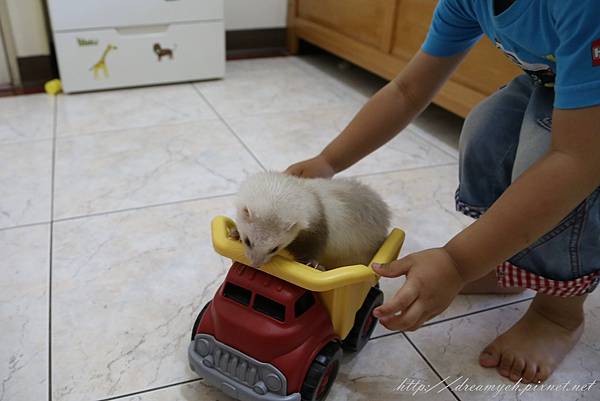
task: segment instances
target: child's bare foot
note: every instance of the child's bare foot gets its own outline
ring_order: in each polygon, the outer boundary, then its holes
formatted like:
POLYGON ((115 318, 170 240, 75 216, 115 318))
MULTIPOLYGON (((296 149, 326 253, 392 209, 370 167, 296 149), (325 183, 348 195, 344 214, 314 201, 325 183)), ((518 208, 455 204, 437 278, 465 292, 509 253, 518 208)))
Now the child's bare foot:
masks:
POLYGON ((487 275, 473 282, 469 283, 461 290, 461 294, 514 294, 521 293, 525 289, 516 287, 508 288, 501 287, 497 285, 496 271, 494 270, 487 275))
POLYGON ((567 298, 559 298, 541 294, 537 294, 534 300, 525 314, 513 327, 497 338, 481 352, 479 362, 483 367, 496 368, 501 375, 515 382, 522 378, 524 383, 541 383, 547 379, 578 341, 582 333, 584 324, 583 305, 586 296, 567 298))

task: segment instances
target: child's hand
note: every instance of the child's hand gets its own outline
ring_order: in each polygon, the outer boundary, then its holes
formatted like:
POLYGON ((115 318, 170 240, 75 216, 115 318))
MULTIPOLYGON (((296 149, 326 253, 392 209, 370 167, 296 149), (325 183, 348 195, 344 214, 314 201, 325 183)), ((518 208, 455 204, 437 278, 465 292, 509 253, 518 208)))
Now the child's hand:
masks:
POLYGON ((374 272, 385 277, 398 277, 406 274, 406 281, 393 297, 382 305, 374 310, 374 316, 378 318, 385 327, 391 330, 414 331, 424 323, 446 309, 465 284, 452 258, 444 248, 438 248, 415 253, 393 262, 381 266, 373 265, 374 272))
POLYGON ((331 178, 336 173, 334 169, 322 155, 320 155, 315 157, 292 165, 285 170, 285 173, 296 176, 308 178, 331 178))

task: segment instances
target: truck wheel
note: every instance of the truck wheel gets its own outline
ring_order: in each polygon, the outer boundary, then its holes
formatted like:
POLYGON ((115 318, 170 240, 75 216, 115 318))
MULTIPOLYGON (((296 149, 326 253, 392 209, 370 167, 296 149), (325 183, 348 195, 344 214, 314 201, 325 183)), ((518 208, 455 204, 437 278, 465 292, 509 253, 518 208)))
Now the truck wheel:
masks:
POLYGON ((377 288, 373 287, 370 290, 363 304, 356 314, 354 325, 348 335, 342 342, 342 347, 346 350, 352 352, 358 352, 366 345, 377 323, 378 319, 375 318, 372 313, 374 309, 383 303, 383 292, 377 288))
POLYGON ((338 342, 330 342, 317 354, 309 369, 301 389, 301 397, 302 401, 321 401, 326 398, 338 373, 343 353, 338 342))
POLYGON ((195 341, 194 340, 198 327, 205 312, 212 301, 208 301, 204 306, 198 315, 193 326, 192 332, 191 335, 191 341, 195 341))

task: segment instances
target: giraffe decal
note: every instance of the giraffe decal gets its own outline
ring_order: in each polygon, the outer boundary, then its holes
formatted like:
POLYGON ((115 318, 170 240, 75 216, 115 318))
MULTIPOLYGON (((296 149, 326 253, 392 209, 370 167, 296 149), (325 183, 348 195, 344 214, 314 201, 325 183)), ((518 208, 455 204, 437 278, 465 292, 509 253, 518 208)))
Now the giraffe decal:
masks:
POLYGON ((90 71, 93 71, 95 80, 100 78, 99 72, 102 71, 105 79, 109 77, 109 71, 106 62, 106 58, 109 52, 117 49, 117 46, 110 44, 108 44, 98 62, 93 65, 90 69, 90 71))

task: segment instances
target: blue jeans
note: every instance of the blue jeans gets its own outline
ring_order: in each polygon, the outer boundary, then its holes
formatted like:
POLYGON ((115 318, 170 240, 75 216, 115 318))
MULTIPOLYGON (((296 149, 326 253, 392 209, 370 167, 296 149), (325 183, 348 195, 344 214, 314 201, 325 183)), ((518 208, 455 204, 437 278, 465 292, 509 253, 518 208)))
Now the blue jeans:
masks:
MULTIPOLYGON (((457 209, 470 216, 476 218, 486 211, 512 183, 518 177, 550 149, 554 93, 552 88, 536 87, 526 75, 518 77, 474 108, 466 120, 460 137, 460 185, 456 195, 457 209)), ((567 281, 600 271, 600 188, 598 188, 553 229, 544 235, 527 248, 513 256, 509 262, 527 271, 552 280, 567 281)), ((599 283, 597 278, 594 285, 590 286, 590 291, 599 283)))

